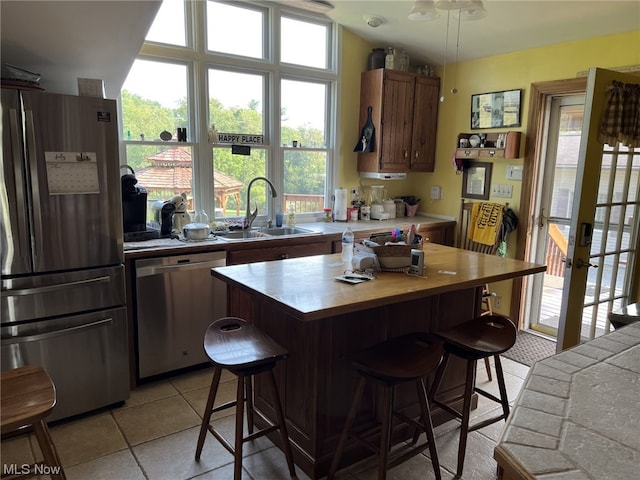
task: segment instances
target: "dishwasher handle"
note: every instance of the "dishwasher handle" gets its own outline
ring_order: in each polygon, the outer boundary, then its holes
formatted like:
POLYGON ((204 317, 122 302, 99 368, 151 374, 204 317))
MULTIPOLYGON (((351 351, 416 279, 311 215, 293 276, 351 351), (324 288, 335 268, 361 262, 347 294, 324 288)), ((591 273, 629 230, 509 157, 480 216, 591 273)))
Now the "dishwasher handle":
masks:
POLYGON ((171 265, 150 265, 142 267, 136 267, 136 278, 140 278, 148 276, 157 275, 179 271, 183 272, 190 270, 210 268, 224 266, 226 265, 226 261, 223 258, 218 260, 200 262, 189 262, 171 265))

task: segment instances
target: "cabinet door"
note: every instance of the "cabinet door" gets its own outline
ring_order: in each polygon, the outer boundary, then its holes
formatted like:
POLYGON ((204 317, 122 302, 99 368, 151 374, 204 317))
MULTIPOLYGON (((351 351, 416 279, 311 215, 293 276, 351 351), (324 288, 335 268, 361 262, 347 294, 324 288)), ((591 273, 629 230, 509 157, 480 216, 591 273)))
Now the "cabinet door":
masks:
POLYGON ((411 146, 410 171, 433 172, 435 163, 435 148, 438 106, 439 82, 439 78, 425 77, 419 76, 415 78, 414 99, 413 128, 411 146))
POLYGON ((256 262, 277 260, 323 254, 328 254, 332 253, 332 246, 330 242, 319 242, 317 243, 302 244, 296 245, 287 245, 276 247, 268 247, 244 250, 230 251, 228 255, 228 264, 230 265, 251 263, 256 262))
POLYGON ((380 170, 385 171, 406 171, 409 166, 409 159, 411 148, 412 124, 414 97, 414 77, 401 72, 385 71, 383 95, 382 122, 382 136, 380 140, 381 155, 380 160, 380 170))

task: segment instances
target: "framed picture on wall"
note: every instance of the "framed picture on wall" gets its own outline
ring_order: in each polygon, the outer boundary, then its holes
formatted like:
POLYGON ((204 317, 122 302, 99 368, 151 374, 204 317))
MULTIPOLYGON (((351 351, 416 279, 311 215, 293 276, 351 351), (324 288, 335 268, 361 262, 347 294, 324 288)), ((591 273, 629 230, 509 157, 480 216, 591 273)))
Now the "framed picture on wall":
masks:
POLYGON ((465 161, 463 165, 463 177, 461 198, 485 200, 489 199, 491 181, 492 163, 487 162, 465 161))
POLYGON ((478 94, 473 94, 471 98, 471 129, 493 128, 516 127, 521 125, 521 105, 522 89, 511 90, 478 94))

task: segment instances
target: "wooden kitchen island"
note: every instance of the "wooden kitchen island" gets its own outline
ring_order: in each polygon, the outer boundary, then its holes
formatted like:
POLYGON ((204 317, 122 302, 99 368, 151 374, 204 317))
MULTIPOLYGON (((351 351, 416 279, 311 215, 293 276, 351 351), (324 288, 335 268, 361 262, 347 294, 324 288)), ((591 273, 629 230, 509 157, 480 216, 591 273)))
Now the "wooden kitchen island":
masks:
MULTIPOLYGON (((475 317, 479 313, 482 285, 545 271, 545 266, 510 259, 506 259, 435 244, 425 244, 425 276, 412 276, 401 273, 380 272, 375 279, 354 286, 334 279, 345 271, 339 254, 316 256, 213 268, 212 275, 228 283, 228 314, 250 320, 288 349, 290 357, 275 368, 297 466, 314 479, 326 476, 357 381, 357 375, 344 355, 411 331, 433 332, 451 327, 475 317)), ((358 426, 367 427, 378 424, 381 393, 372 387, 361 407, 356 422, 358 426)), ((461 364, 453 362, 441 387, 442 395, 454 399, 461 396, 464 374, 461 364)), ((396 405, 410 415, 418 416, 418 406, 412 384, 398 389, 396 405)), ((255 389, 255 407, 269 418, 276 418, 270 400, 258 379, 255 389)), ((370 452, 353 443, 347 446, 343 459, 345 465, 369 456, 370 452)), ((408 430, 396 429, 393 436, 396 443, 412 436, 408 430)), ((449 419, 441 410, 433 408, 434 425, 449 419)))

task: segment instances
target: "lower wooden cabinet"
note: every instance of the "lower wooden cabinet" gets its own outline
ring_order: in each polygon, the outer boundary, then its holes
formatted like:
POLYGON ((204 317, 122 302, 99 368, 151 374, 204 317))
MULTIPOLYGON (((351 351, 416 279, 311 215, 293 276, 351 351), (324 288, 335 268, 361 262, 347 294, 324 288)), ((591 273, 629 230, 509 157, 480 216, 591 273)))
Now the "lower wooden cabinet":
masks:
POLYGON ((452 221, 450 222, 444 222, 436 225, 422 224, 417 228, 417 233, 423 237, 423 242, 435 243, 454 247, 456 222, 452 221))
POLYGON ((327 241, 322 242, 277 246, 261 248, 255 248, 243 250, 232 250, 228 252, 227 261, 228 265, 252 263, 256 262, 278 260, 315 255, 328 254, 332 254, 332 247, 331 242, 327 241))

